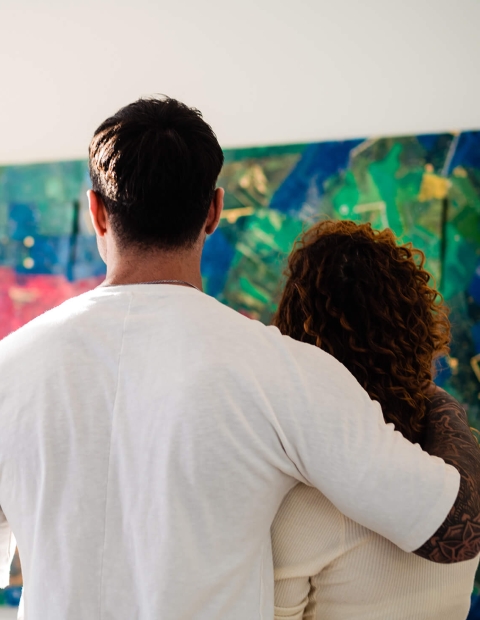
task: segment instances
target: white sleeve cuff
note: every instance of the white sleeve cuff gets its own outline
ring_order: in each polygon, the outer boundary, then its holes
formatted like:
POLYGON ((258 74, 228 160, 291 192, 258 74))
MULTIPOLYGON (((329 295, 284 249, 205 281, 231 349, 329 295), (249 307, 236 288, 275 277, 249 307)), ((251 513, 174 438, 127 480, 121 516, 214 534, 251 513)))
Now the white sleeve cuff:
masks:
POLYGON ((460 475, 456 468, 445 463, 446 470, 445 483, 441 494, 428 515, 412 529, 409 536, 399 545, 401 549, 407 552, 411 552, 422 546, 438 529, 443 523, 456 500, 459 491, 460 481, 460 475))

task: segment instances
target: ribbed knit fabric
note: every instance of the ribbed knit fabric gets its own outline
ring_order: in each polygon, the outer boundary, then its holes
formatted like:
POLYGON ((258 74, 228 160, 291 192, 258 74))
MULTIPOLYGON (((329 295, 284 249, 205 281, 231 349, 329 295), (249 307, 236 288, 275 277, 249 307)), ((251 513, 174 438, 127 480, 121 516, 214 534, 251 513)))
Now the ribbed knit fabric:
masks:
POLYGON ((345 517, 316 489, 299 484, 286 497, 272 526, 272 535, 275 570, 275 620, 465 620, 468 613, 475 572, 478 565, 478 559, 452 565, 435 564, 410 553, 406 553, 387 540, 345 517))

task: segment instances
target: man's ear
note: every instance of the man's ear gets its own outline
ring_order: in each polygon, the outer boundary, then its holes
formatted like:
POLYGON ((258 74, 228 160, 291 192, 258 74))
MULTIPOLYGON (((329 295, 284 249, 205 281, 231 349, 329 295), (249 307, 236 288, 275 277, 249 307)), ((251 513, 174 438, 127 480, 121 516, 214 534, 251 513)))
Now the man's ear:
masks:
POLYGON ((106 209, 100 196, 92 190, 88 190, 87 195, 89 203, 89 211, 91 219, 95 232, 98 237, 104 237, 107 230, 107 221, 108 219, 106 209))
POLYGON ((216 229, 218 225, 221 215, 223 209, 224 201, 224 193, 225 193, 223 188, 217 188, 215 191, 214 196, 210 205, 209 211, 206 222, 205 231, 208 235, 212 234, 216 229))

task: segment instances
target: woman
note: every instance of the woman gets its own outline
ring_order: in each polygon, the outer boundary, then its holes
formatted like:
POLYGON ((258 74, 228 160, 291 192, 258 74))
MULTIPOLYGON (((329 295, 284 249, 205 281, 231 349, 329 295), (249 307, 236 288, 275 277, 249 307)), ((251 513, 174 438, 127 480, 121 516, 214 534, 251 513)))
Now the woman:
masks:
MULTIPOLYGON (((274 322, 285 335, 320 347, 337 358, 350 370, 372 398, 380 402, 386 420, 413 442, 423 445, 425 432, 424 419, 430 407, 459 407, 458 403, 432 383, 432 370, 435 357, 447 351, 450 333, 446 310, 436 290, 429 285, 431 275, 423 268, 424 255, 409 245, 398 245, 391 230, 376 231, 368 224, 328 221, 317 224, 306 233, 289 258, 288 279, 274 322)), ((346 518, 318 490, 299 484, 287 495, 274 522, 272 534, 275 569, 275 618, 295 620, 406 620, 464 620, 467 615, 478 558, 457 564, 436 564, 402 551, 387 540, 346 518)))

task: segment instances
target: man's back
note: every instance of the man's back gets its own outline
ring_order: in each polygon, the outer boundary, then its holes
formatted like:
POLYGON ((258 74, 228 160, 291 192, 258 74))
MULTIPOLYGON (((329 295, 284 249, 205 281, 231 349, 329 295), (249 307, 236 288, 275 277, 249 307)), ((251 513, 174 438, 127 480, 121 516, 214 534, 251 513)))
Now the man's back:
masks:
MULTIPOLYGON (((273 586, 269 527, 285 494, 298 480, 319 486, 335 501, 337 491, 350 515, 360 520, 368 513, 381 524, 393 521, 384 514, 383 505, 405 523, 398 535, 406 548, 420 545, 439 526, 455 496, 459 476, 419 452, 418 458, 429 461, 420 471, 425 480, 424 505, 408 477, 405 494, 388 491, 384 472, 374 473, 364 464, 375 492, 362 503, 366 485, 358 485, 355 472, 358 468, 355 416, 341 427, 355 402, 361 428, 367 431, 369 401, 349 373, 326 353, 280 336, 276 330, 247 319, 192 288, 170 285, 135 285, 96 289, 46 314, 0 343, 0 374, 3 384, 0 396, 0 504, 18 541, 25 579, 25 616, 27 620, 103 619, 108 620, 266 619, 272 614, 273 586), (308 373, 309 358, 317 363, 315 394, 308 373), (313 406, 319 411, 318 427, 312 416, 295 417, 313 406), (412 507, 394 506, 397 494, 407 505, 411 485, 412 507), (344 453, 346 443, 352 451, 352 470, 344 453), (302 362, 293 353, 300 350, 307 355, 302 362), (351 389, 353 402, 343 395, 351 389), (427 496, 431 486, 436 498, 427 496)), ((412 470, 417 472, 413 451, 412 470)))
MULTIPOLYGON (((27 619, 104 618, 176 619, 228 617, 234 604, 236 618, 257 617, 261 608, 262 588, 271 588, 271 583, 261 585, 262 562, 271 563, 268 542, 270 524, 283 495, 293 483, 273 463, 281 452, 280 442, 257 407, 252 391, 256 368, 241 363, 245 387, 229 363, 242 341, 222 329, 217 317, 227 311, 230 321, 237 316, 197 291, 176 286, 107 288, 70 301, 6 340, 1 351, 1 373, 7 389, 2 408, 1 469, 0 493, 2 507, 17 537, 26 581, 25 603, 27 619), (211 311, 212 328, 218 329, 218 342, 211 342, 209 332, 202 337, 195 318, 198 310, 200 324, 205 306, 211 311), (236 528, 240 536, 231 538, 236 528)), ((249 322, 238 315, 239 324, 249 322)))

